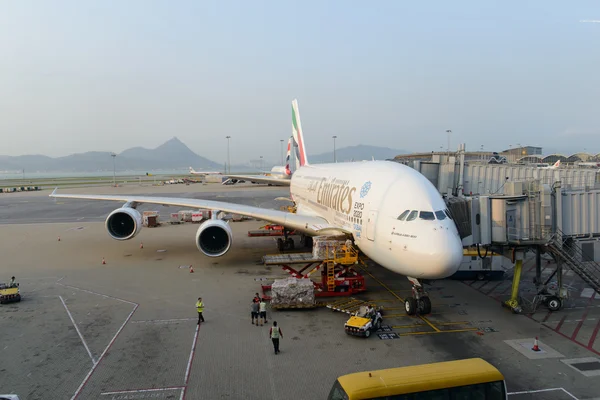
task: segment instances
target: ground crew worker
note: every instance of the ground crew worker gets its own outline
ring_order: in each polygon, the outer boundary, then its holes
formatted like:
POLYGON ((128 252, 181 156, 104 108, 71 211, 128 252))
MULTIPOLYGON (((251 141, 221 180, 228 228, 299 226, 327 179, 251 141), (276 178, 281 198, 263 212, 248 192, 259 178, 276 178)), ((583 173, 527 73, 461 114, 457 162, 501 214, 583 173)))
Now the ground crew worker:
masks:
POLYGON ((254 320, 256 319, 256 324, 258 327, 259 321, 259 303, 255 300, 253 300, 251 307, 251 312, 252 324, 254 324, 254 320))
POLYGON ((259 311, 260 315, 259 315, 262 320, 261 322, 261 326, 263 326, 264 323, 267 323, 266 314, 266 303, 264 299, 265 298, 261 299, 261 300, 259 304, 259 311))
POLYGON ((198 315, 198 326, 200 323, 205 321, 203 317, 204 303, 203 305, 202 299, 200 296, 196 304, 198 315))
POLYGON ((16 287, 15 276, 12 276, 11 281, 10 279, 9 287, 16 287))
POLYGON ((275 355, 276 354, 280 353, 279 347, 279 343, 280 337, 283 337, 281 330, 277 325, 277 321, 273 321, 273 325, 270 329, 269 333, 269 337, 271 338, 274 348, 275 355))

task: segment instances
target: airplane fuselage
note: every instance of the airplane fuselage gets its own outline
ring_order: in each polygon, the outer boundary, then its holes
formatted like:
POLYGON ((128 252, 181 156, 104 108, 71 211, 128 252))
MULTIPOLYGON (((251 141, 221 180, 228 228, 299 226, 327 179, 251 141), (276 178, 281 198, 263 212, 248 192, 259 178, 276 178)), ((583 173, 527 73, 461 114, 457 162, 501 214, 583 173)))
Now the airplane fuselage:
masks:
POLYGON ((292 177, 290 193, 297 206, 297 214, 302 215, 320 216, 330 223, 352 233, 356 245, 370 258, 386 268, 398 273, 415 278, 432 279, 445 278, 456 272, 462 259, 462 244, 455 225, 445 211, 446 205, 436 188, 421 174, 413 169, 398 163, 385 161, 354 163, 307 165, 297 170, 292 177), (410 221, 397 219, 407 210, 413 214, 410 221))
POLYGON ((275 178, 284 179, 290 179, 291 175, 286 173, 286 167, 284 166, 275 166, 270 170, 270 175, 275 178))

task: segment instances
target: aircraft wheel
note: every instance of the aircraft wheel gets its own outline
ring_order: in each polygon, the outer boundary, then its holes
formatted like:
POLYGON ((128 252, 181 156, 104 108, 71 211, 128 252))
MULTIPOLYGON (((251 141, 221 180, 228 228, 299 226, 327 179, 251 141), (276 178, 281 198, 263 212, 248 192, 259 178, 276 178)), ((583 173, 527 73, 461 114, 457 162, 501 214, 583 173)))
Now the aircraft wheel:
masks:
POLYGON ((561 309, 562 307, 562 301, 559 297, 553 296, 552 296, 547 299, 547 306, 550 311, 557 311, 561 309))
POLYGON ((420 314, 424 315, 432 313, 431 312, 431 307, 432 309, 431 302, 429 298, 430 297, 423 297, 419 299, 419 302, 420 314))
POLYGON ((408 316, 409 315, 413 315, 416 313, 417 305, 416 299, 412 297, 409 297, 405 299, 405 310, 408 316))
POLYGON ((295 248, 294 241, 292 238, 288 238, 286 241, 286 248, 292 250, 295 248))
POLYGON ((283 251, 285 247, 285 243, 284 243, 283 239, 279 238, 277 240, 277 247, 279 251, 283 251))

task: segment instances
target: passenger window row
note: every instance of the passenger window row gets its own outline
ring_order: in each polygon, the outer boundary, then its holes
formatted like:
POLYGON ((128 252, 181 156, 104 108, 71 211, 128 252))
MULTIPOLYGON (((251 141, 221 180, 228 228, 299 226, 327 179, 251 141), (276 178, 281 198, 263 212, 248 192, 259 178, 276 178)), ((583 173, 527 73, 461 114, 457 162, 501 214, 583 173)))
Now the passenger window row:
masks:
POLYGON ((413 221, 418 217, 423 220, 433 221, 434 220, 443 220, 447 218, 451 219, 449 210, 448 209, 444 210, 440 210, 435 212, 429 211, 405 210, 397 219, 401 221, 413 221))

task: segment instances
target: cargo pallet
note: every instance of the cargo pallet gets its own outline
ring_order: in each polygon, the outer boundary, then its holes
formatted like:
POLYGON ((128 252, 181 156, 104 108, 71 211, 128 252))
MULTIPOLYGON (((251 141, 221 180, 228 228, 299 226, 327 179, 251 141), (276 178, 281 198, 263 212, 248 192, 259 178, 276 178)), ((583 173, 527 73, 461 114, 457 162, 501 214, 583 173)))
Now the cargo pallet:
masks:
MULTIPOLYGON (((248 237, 276 237, 287 236, 284 232, 284 227, 281 225, 269 224, 264 226, 257 230, 252 230, 248 231, 248 237)), ((290 231, 286 234, 289 236, 295 235, 297 233, 294 231, 290 231)))
MULTIPOLYGON (((263 263, 268 266, 273 265, 280 265, 284 271, 288 272, 293 277, 300 279, 311 279, 311 275, 320 270, 321 270, 321 282, 312 282, 315 288, 315 297, 325 297, 348 296, 367 291, 364 277, 352 267, 358 263, 358 252, 353 248, 338 251, 334 251, 332 259, 315 258, 312 253, 295 253, 272 255, 267 255, 263 257, 263 263), (297 264, 305 264, 301 269, 296 269, 291 266, 297 264)), ((263 296, 266 300, 270 300, 271 296, 266 293, 271 290, 272 285, 261 285, 263 296)))

